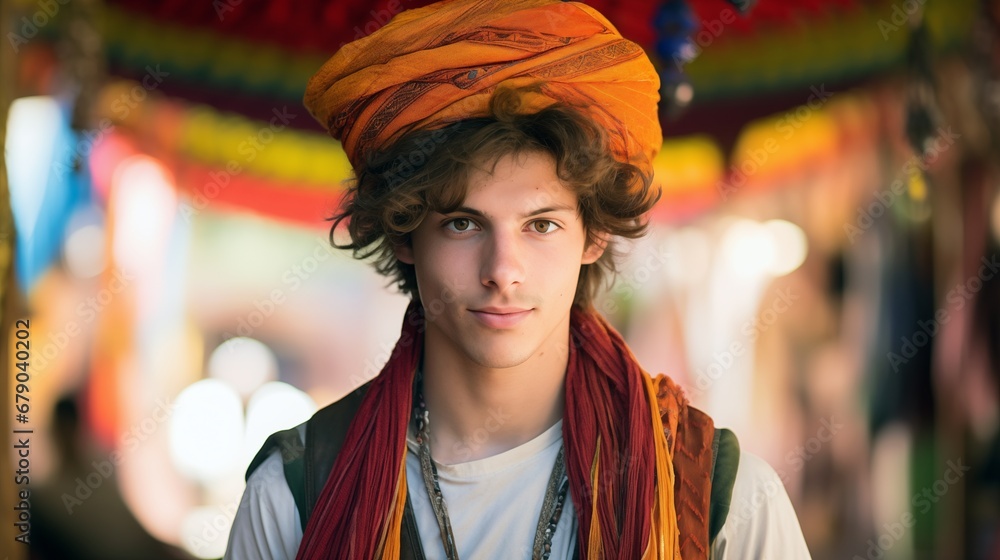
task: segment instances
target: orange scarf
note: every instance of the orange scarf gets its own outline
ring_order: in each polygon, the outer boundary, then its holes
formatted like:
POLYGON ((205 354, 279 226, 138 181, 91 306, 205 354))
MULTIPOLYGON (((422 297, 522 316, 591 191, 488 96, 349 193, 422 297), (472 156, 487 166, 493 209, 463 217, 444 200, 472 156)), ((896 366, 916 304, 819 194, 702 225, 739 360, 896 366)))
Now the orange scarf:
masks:
POLYGON ((309 81, 304 99, 305 106, 333 137, 340 139, 355 170, 365 163, 364 158, 373 149, 384 148, 409 131, 439 128, 459 120, 487 115, 490 97, 497 88, 520 89, 536 85, 540 90, 524 95, 518 110, 528 115, 555 103, 573 106, 609 131, 613 153, 619 161, 633 163, 650 175, 652 158, 661 148, 662 136, 657 115, 659 77, 640 46, 623 38, 603 16, 585 4, 542 0, 451 0, 403 12, 375 33, 343 46, 309 81))
MULTIPOLYGON (((670 559, 679 557, 679 540, 674 498, 674 470, 660 414, 673 419, 668 428, 673 434, 679 414, 671 398, 667 410, 660 410, 652 378, 640 368, 619 334, 595 311, 572 308, 563 433, 570 490, 579 521, 578 543, 584 559, 670 559)), ((412 302, 406 313, 401 335, 386 366, 370 385, 305 530, 297 559, 399 559, 402 517, 407 495, 405 437, 412 407, 412 385, 423 347, 423 308, 412 302)))

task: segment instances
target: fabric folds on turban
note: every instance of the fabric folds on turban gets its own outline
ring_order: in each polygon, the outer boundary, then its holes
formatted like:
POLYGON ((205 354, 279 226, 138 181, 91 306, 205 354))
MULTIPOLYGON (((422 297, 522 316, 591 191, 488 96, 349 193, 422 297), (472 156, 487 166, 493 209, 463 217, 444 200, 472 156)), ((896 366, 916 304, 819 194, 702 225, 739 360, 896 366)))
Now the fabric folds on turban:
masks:
POLYGON ((403 12, 373 34, 343 46, 308 82, 304 103, 313 116, 341 142, 353 166, 359 169, 372 149, 384 149, 401 136, 413 130, 434 129, 467 118, 487 116, 490 98, 498 88, 538 87, 522 96, 518 113, 531 114, 557 102, 577 108, 609 132, 612 150, 617 160, 632 163, 649 175, 653 155, 661 148, 662 135, 657 116, 659 76, 640 46, 622 37, 602 15, 586 5, 548 0, 450 0, 403 12))

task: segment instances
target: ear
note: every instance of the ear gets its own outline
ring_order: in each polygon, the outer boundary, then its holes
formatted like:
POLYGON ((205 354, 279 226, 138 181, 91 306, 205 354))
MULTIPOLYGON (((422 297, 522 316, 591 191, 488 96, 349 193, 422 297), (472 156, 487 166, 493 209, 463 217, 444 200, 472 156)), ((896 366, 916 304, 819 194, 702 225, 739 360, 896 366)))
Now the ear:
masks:
POLYGON ((611 237, 605 233, 597 233, 593 241, 588 240, 587 244, 584 250, 581 264, 585 265, 594 263, 602 256, 608 245, 611 237))
POLYGON ((414 263, 412 246, 409 242, 393 246, 396 259, 403 263, 413 265, 414 263))

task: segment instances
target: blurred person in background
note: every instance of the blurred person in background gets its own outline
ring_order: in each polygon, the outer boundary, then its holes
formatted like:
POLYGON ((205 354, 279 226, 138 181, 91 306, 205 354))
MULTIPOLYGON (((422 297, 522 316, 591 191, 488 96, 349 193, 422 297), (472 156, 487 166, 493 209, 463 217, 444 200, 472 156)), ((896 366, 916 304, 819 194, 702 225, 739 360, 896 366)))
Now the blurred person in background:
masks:
POLYGON ((31 490, 32 522, 30 540, 30 558, 41 560, 186 560, 194 558, 181 550, 161 542, 147 532, 130 511, 119 491, 113 464, 89 451, 89 444, 81 425, 76 400, 72 397, 64 397, 55 405, 52 435, 59 457, 59 467, 46 483, 31 490))

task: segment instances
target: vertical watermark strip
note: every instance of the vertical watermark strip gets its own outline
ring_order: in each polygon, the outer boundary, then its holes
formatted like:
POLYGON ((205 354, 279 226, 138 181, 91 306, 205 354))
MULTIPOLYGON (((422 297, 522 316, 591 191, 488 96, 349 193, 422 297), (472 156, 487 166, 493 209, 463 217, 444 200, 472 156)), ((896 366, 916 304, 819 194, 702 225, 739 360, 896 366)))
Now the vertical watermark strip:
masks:
POLYGON ((30 319, 20 319, 15 322, 15 359, 13 371, 16 371, 14 391, 14 421, 12 431, 14 443, 13 447, 17 463, 14 475, 14 483, 17 488, 16 504, 13 508, 16 516, 14 524, 17 531, 15 540, 23 544, 29 544, 31 528, 30 493, 30 466, 31 436, 33 429, 29 427, 30 403, 30 319))

